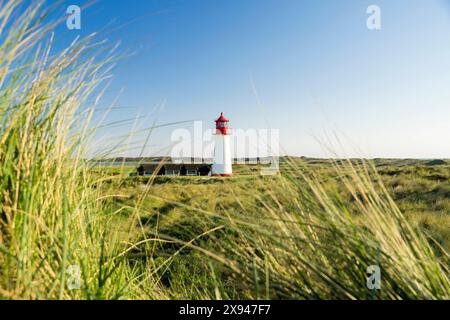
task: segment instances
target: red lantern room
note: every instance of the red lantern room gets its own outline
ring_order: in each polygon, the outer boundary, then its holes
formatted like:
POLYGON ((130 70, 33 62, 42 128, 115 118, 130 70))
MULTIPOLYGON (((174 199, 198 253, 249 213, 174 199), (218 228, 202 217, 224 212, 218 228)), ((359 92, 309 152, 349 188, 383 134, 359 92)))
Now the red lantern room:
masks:
POLYGON ((216 121, 215 119, 216 125, 216 134, 228 135, 229 133, 229 125, 228 127, 229 120, 223 116, 223 113, 221 113, 219 118, 216 121))

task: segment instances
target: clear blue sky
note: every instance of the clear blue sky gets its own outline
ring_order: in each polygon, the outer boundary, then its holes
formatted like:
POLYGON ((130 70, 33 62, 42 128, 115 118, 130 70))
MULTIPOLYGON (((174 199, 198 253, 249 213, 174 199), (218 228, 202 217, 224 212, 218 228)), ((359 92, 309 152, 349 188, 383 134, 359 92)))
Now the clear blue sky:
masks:
MULTIPOLYGON (((133 56, 123 60, 115 71, 115 77, 104 103, 108 104, 122 90, 117 105, 121 107, 110 114, 108 121, 144 116, 148 116, 141 125, 198 119, 212 126, 212 120, 222 111, 231 119, 233 128, 280 128, 282 149, 289 155, 328 156, 322 145, 316 141, 337 132, 342 133, 344 147, 335 149, 341 154, 352 156, 437 158, 450 157, 450 7, 447 1, 417 0, 235 0, 126 0, 104 0, 82 11, 82 31, 57 30, 57 39, 62 43, 80 34, 98 32, 112 41, 122 40, 121 49, 136 52, 133 56), (371 3, 381 7, 382 30, 372 32, 366 28, 366 9, 371 3), (154 113, 162 105, 160 112, 154 113)), ((169 144, 170 133, 175 127, 155 130, 145 155, 155 154, 169 144)), ((130 125, 103 130, 104 137, 113 137, 128 132, 130 125)), ((85 1, 67 1, 67 4, 84 5, 85 1)), ((140 135, 136 141, 146 138, 140 135)))

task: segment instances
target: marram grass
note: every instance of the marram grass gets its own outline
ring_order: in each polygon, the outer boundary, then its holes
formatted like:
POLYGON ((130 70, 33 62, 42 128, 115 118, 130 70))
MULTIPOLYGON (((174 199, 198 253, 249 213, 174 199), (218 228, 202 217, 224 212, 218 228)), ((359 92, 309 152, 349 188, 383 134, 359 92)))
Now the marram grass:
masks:
POLYGON ((119 174, 95 170, 88 164, 86 151, 96 127, 91 121, 97 99, 109 77, 114 58, 107 44, 95 41, 94 36, 76 40, 62 52, 55 53, 52 48, 54 24, 45 24, 41 18, 46 15, 45 2, 35 2, 22 11, 23 1, 2 1, 0 9, 0 298, 9 299, 214 299, 238 298, 261 299, 450 299, 449 257, 443 250, 438 258, 428 239, 409 225, 370 163, 334 162, 334 177, 350 195, 350 199, 342 199, 338 192, 302 162, 290 160, 283 164, 281 176, 201 180, 191 190, 188 184, 179 186, 170 179, 155 188, 155 177, 144 181, 119 174), (378 264, 382 271, 382 290, 370 291, 366 285, 366 268, 378 264), (80 277, 75 288, 71 286, 74 266, 80 277))

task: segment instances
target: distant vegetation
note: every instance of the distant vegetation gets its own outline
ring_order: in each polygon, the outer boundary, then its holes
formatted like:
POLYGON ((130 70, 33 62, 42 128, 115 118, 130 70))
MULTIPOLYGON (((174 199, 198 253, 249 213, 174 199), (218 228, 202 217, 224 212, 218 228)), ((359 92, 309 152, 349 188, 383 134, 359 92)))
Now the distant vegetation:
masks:
POLYGON ((426 163, 415 160, 333 160, 283 158, 280 175, 260 176, 258 166, 235 166, 236 176, 228 179, 209 177, 130 177, 131 166, 109 168, 93 166, 86 162, 86 147, 96 127, 89 123, 95 106, 90 105, 108 77, 114 58, 109 47, 102 43, 95 43, 92 37, 77 40, 63 52, 50 54, 52 25, 43 25, 41 17, 47 16, 42 7, 19 1, 5 1, 0 9, 0 297, 8 299, 205 299, 247 298, 254 299, 450 299, 449 241, 449 166, 445 163, 426 163), (371 291, 366 287, 367 266, 379 265, 382 271, 382 290, 371 291), (24 13, 19 6, 25 3, 29 5, 24 13))

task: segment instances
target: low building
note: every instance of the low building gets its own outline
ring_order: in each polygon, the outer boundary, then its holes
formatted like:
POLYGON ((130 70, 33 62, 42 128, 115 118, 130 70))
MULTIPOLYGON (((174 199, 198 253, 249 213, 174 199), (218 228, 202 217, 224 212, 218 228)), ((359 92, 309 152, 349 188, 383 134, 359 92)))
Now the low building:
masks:
POLYGON ((136 168, 137 172, 137 175, 142 176, 162 175, 169 176, 206 176, 210 175, 211 171, 211 165, 205 164, 149 164, 142 164, 136 168))

